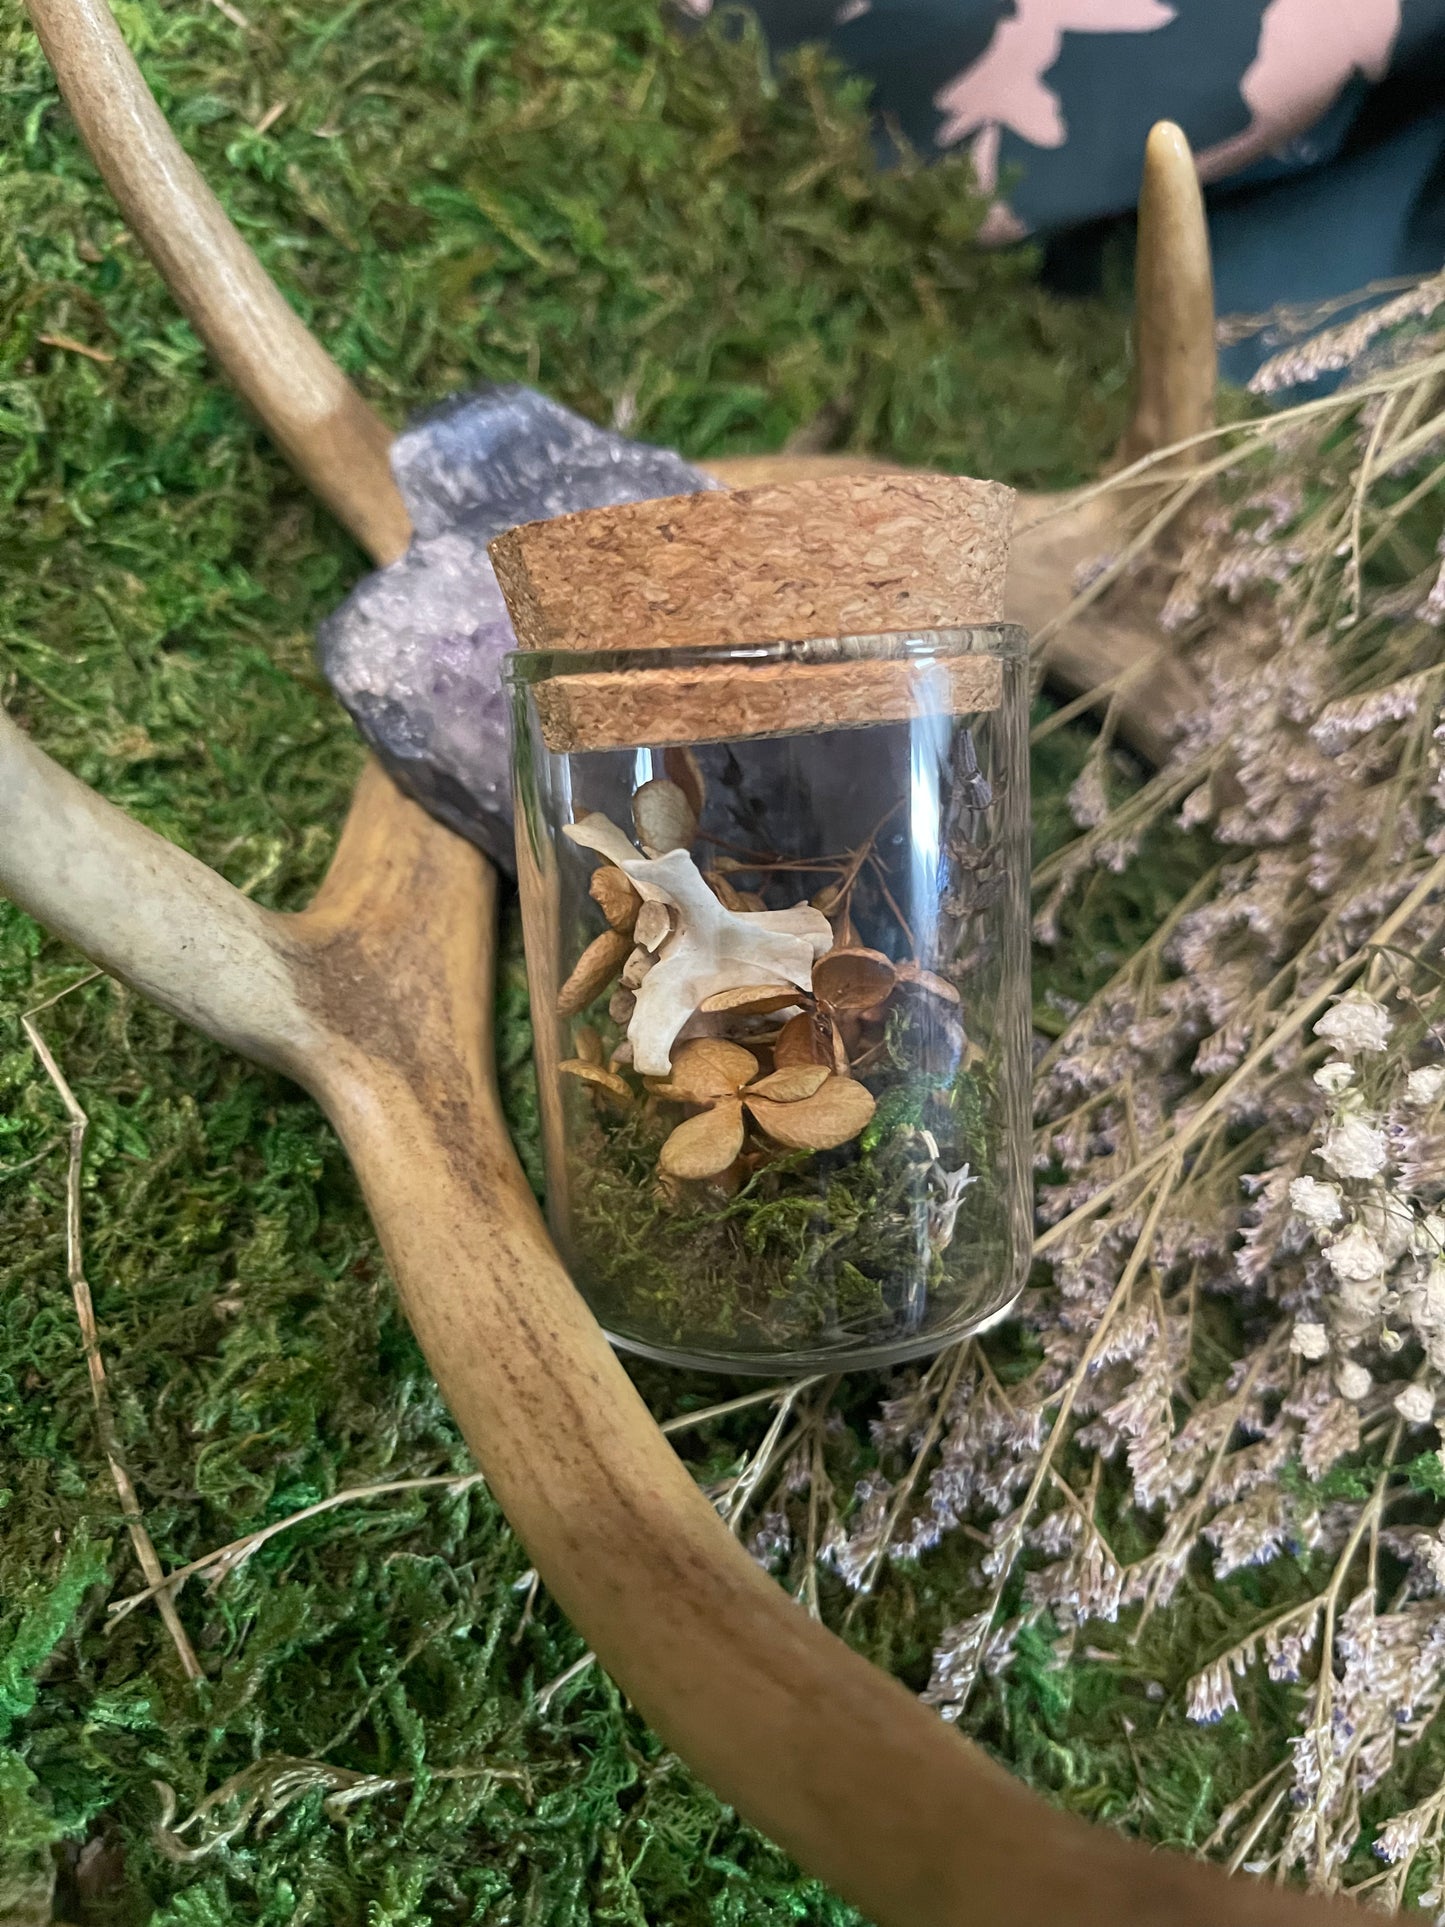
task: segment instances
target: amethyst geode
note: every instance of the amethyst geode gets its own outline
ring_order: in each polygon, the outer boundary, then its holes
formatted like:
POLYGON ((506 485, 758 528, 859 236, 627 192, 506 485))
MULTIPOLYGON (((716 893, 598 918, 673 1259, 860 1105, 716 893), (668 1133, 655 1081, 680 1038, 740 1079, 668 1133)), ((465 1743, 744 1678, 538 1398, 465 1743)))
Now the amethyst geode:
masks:
POLYGON ((413 522, 414 537, 404 557, 363 579, 317 634, 322 669, 363 735, 393 777, 427 809, 484 849, 509 874, 514 868, 507 706, 501 679, 502 657, 515 646, 511 624, 487 554, 487 542, 509 527, 578 510, 699 491, 716 485, 674 453, 608 433, 524 386, 492 386, 448 402, 413 422, 392 445, 391 467, 413 522))

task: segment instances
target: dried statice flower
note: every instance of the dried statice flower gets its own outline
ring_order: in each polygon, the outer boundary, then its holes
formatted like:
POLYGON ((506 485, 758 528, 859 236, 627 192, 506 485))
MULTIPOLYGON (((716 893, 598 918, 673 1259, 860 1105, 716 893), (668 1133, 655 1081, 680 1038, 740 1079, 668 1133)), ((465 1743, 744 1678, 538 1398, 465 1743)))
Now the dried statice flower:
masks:
MULTIPOLYGON (((1309 1555, 1307 1596, 1200 1671, 1187 1696, 1192 1718, 1222 1718, 1254 1667, 1295 1688, 1298 1731, 1280 1762, 1288 1797, 1245 1815, 1261 1863, 1334 1887, 1359 1843, 1363 1793, 1388 1802, 1389 1776, 1445 1701, 1445 1507, 1407 1485, 1401 1467, 1427 1449, 1445 1402, 1445 990, 1437 971, 1445 920, 1445 735, 1438 633, 1414 613, 1436 592, 1434 557, 1411 584, 1379 584, 1355 556, 1392 551, 1401 476, 1439 509, 1441 343, 1424 343, 1306 414, 1237 431, 1248 482, 1222 492, 1165 557, 1129 578, 1138 616, 1146 593, 1203 691, 1166 766, 1141 789, 1109 802, 1102 752, 1088 763, 1071 801, 1080 832, 1042 871, 1036 929, 1042 941, 1068 943, 1076 905, 1102 868, 1130 865, 1152 826, 1173 817, 1216 843, 1217 864, 1182 907, 1038 1053, 1036 1166, 1045 1284, 1021 1301, 1032 1366, 1004 1389, 990 1378, 986 1340, 948 1372, 908 1380, 874 1431, 879 1457, 824 1554, 850 1585, 866 1588, 887 1561, 965 1531, 970 1595, 937 1645, 927 1699, 955 1718, 1041 1613, 1062 1625, 1164 1610, 1204 1556, 1217 1575, 1309 1555), (1198 1352, 1209 1299, 1226 1298, 1239 1352, 1223 1375, 1198 1352), (1391 438, 1399 406, 1415 455, 1391 438), (1137 1534, 1114 1529, 1131 1504, 1141 1515, 1137 1534)), ((1380 349, 1382 331, 1445 302, 1442 276, 1380 316, 1358 317, 1301 353, 1319 360, 1380 349)), ((1445 1887, 1445 1795, 1436 1809, 1387 1836, 1405 1868, 1415 1840, 1445 1887)))

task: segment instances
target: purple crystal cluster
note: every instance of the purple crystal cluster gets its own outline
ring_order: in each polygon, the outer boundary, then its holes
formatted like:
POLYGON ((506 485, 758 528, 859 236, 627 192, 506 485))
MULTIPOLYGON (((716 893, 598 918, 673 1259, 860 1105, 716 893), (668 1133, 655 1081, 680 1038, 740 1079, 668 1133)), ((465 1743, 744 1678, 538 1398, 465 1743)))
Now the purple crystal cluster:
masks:
POLYGON ((415 535, 404 557, 366 577, 318 631, 321 669, 390 775, 427 809, 479 846, 510 874, 514 867, 507 710, 501 675, 502 659, 515 645, 509 617, 487 553, 487 542, 510 527, 579 510, 694 492, 716 485, 674 453, 608 433, 528 388, 491 386, 448 402, 412 423, 392 445, 392 470, 412 519, 415 535))

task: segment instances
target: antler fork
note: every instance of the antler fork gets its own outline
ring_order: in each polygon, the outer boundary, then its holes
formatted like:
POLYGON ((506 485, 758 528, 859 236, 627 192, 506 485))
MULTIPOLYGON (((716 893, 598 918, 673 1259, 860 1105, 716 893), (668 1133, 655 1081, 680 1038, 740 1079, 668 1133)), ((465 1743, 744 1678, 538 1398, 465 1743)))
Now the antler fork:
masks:
MULTIPOLYGON (((0 884, 27 910, 118 976, 228 1045, 297 1078, 327 1110, 356 1166, 411 1322, 473 1452, 550 1590, 663 1739, 730 1802, 885 1927, 1018 1927, 1052 1917, 1091 1927, 1128 1921, 1295 1927, 1342 1917, 1333 1905, 1227 1880, 1217 1869, 1144 1851, 1047 1808, 801 1611, 747 1558, 669 1449, 561 1268, 510 1148, 491 1075, 489 1026, 495 878, 484 858, 407 801, 373 763, 363 775, 330 872, 310 909, 289 917, 262 909, 70 778, 0 713, 0 884)), ((129 219, 226 370, 305 476, 379 559, 398 552, 406 520, 385 464, 386 431, 285 306, 170 135, 101 0, 30 0, 31 11, 76 119, 129 219)))

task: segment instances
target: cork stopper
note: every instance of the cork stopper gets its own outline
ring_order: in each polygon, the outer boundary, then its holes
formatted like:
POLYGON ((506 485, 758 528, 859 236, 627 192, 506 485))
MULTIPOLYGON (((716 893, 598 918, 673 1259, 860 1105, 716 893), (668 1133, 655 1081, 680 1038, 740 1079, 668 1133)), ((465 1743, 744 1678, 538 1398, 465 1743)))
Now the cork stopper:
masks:
POLYGON ((578 513, 513 529, 489 546, 521 649, 576 653, 679 650, 772 643, 815 644, 817 648, 783 662, 571 671, 533 685, 545 741, 554 751, 701 741, 901 719, 925 706, 957 713, 997 706, 1002 694, 999 663, 987 654, 959 655, 921 667, 882 642, 850 648, 848 638, 883 638, 1001 621, 1013 492, 998 484, 956 477, 878 473, 670 498, 578 513))

